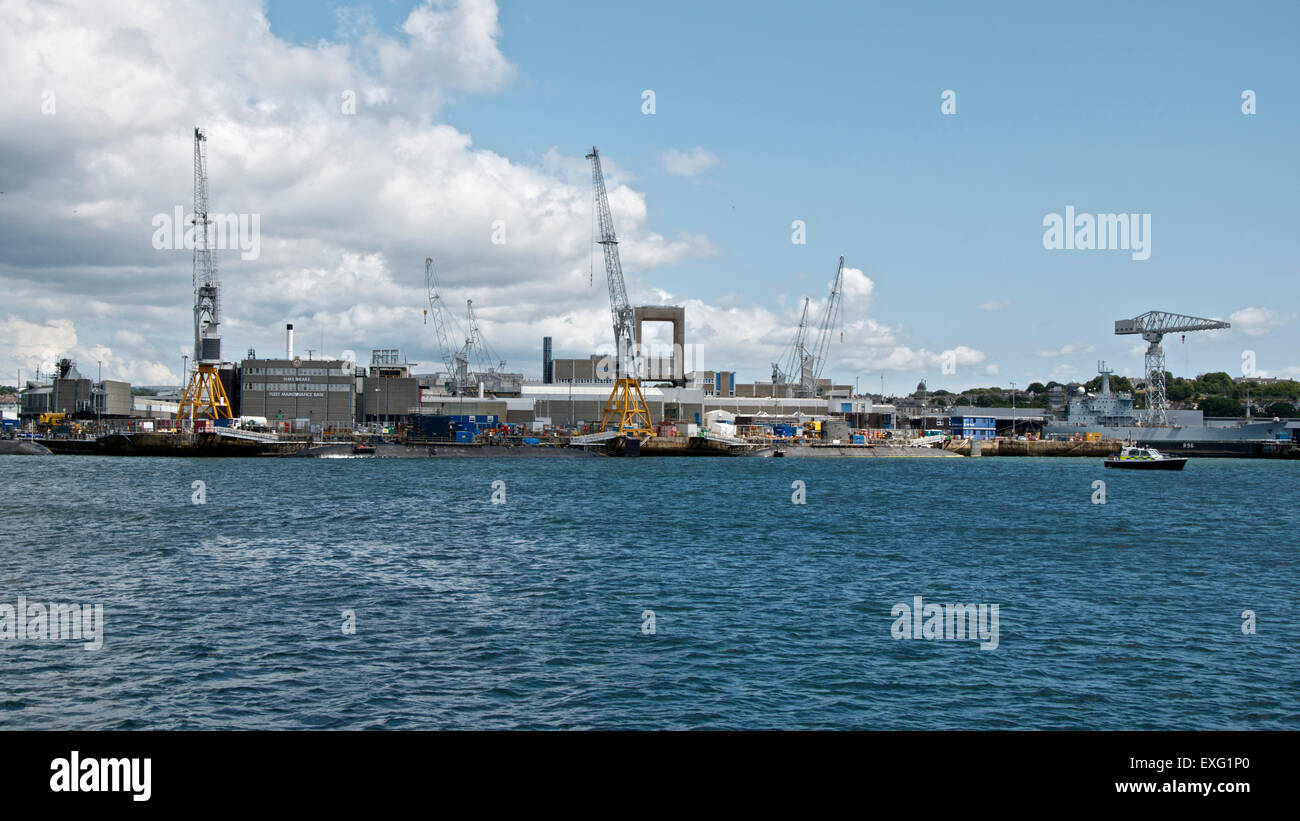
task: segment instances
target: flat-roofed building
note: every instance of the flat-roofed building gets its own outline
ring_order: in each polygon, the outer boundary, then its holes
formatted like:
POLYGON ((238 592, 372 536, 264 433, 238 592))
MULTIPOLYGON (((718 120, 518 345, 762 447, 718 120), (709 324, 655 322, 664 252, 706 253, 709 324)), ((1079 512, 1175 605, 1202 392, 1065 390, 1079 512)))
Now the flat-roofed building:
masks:
POLYGON ((269 422, 280 421, 307 420, 312 424, 351 425, 356 417, 357 382, 354 365, 350 360, 312 360, 296 359, 246 359, 241 362, 240 369, 238 410, 240 415, 263 417, 269 422))
POLYGON ((112 380, 104 380, 92 386, 92 408, 98 415, 112 417, 126 417, 132 415, 133 401, 130 384, 124 381, 112 380))

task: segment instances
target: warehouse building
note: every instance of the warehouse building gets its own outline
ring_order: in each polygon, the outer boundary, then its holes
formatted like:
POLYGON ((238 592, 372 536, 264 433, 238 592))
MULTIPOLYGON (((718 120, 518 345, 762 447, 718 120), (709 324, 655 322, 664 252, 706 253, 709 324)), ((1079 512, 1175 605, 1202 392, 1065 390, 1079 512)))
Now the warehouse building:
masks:
POLYGON ((347 360, 317 360, 295 358, 291 359, 245 359, 240 363, 237 411, 239 415, 261 417, 270 422, 283 421, 298 422, 314 426, 350 426, 356 417, 356 377, 353 363, 347 360))

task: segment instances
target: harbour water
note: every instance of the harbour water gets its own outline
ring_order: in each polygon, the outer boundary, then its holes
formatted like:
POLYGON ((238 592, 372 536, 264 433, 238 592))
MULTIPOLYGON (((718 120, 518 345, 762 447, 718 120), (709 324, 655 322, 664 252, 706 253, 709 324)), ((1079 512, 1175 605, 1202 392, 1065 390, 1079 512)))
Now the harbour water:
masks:
POLYGON ((39 601, 103 605, 103 647, 92 651, 73 641, 0 638, 0 729, 423 728, 1297 729, 1300 725, 1299 473, 1289 462, 1198 459, 1179 474, 1103 471, 1100 459, 496 459, 449 460, 116 458, 112 457, 0 457, 0 605, 39 601), (997 648, 966 640, 895 639, 893 608, 924 601, 999 605, 997 648), (1253 611, 1256 633, 1243 633, 1243 611, 1253 611))

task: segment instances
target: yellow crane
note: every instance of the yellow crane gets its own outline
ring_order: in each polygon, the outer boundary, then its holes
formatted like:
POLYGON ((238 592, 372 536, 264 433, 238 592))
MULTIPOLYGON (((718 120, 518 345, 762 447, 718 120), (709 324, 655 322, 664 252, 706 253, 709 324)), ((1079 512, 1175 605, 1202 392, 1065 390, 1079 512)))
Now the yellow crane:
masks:
POLYGON ((220 288, 209 226, 206 157, 206 135, 202 129, 194 128, 194 209, 195 241, 193 279, 195 303, 194 308, 195 372, 182 393, 177 412, 177 420, 201 418, 207 419, 232 418, 231 406, 218 373, 221 362, 221 339, 219 332, 220 288))
POLYGON ((599 244, 603 247, 615 340, 615 385, 603 408, 601 431, 614 431, 626 437, 644 439, 654 435, 650 414, 640 387, 638 360, 633 346, 634 330, 634 313, 627 296, 607 194, 597 148, 593 146, 591 153, 585 157, 591 161, 596 210, 600 228, 599 244))

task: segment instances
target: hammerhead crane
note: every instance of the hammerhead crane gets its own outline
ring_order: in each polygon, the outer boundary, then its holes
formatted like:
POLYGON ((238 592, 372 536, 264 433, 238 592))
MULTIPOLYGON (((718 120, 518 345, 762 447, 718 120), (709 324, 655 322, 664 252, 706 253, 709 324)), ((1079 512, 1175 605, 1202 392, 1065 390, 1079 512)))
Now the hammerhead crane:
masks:
POLYGON ((619 435, 648 438, 653 435, 650 414, 640 387, 638 358, 634 349, 634 312, 628 299, 618 251, 618 246, 597 147, 585 158, 591 161, 595 206, 599 225, 599 242, 603 249, 615 341, 615 386, 604 406, 602 417, 602 431, 615 430, 619 435))
POLYGON ((1158 311, 1151 311, 1134 318, 1115 321, 1115 331, 1116 335, 1139 334, 1149 343, 1145 356, 1146 408, 1142 423, 1149 426, 1164 426, 1168 424, 1167 413, 1168 406, 1164 352, 1160 344, 1165 334, 1230 328, 1230 324, 1226 322, 1158 311))

